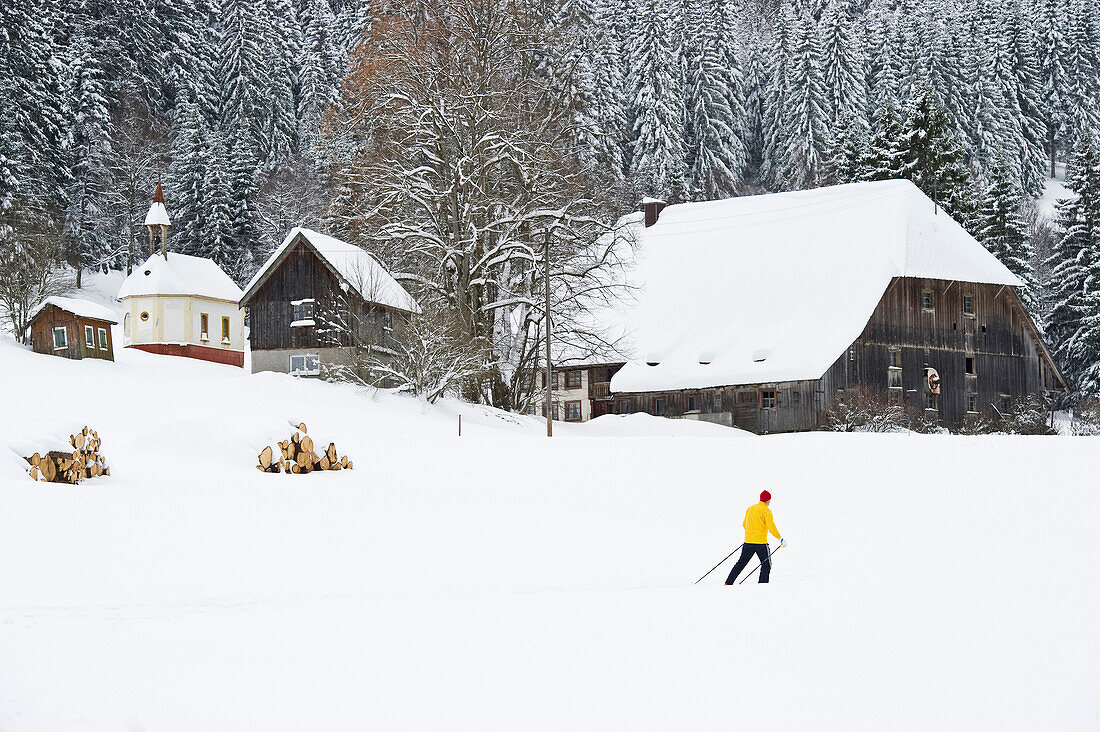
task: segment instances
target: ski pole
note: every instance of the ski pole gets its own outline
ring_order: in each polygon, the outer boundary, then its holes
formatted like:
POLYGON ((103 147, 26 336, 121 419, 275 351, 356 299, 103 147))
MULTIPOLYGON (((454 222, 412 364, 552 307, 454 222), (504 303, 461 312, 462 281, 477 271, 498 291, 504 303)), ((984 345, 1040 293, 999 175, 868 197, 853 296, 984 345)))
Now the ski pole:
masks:
MULTIPOLYGON (((747 575, 738 582, 738 584, 741 584, 750 577, 758 570, 762 567, 763 563, 761 563, 755 568, 747 575)), ((781 548, 785 544, 781 544, 774 550, 770 550, 765 560, 766 561, 770 560, 771 556, 781 548)))
POLYGON ((745 545, 743 543, 742 545, 733 550, 730 554, 713 567, 705 574, 697 580, 694 584, 698 584, 703 579, 720 566, 727 560, 735 553, 745 545))

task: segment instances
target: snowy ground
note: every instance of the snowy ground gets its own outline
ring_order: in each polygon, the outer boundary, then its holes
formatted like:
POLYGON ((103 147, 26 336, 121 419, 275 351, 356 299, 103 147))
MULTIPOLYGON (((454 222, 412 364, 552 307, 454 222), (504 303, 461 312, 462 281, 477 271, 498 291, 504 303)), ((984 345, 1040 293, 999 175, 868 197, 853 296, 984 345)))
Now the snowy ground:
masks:
POLYGON ((451 402, 430 407, 416 400, 123 350, 117 363, 75 362, 32 354, 0 338, 0 406, 0 731, 129 731, 435 730, 901 729, 1080 730, 1100 727, 1100 629, 1096 624, 1100 495, 1094 488, 1098 439, 815 434, 759 438, 709 425, 634 417, 559 428, 551 441, 538 421, 451 402), (10 446, 86 424, 98 428, 113 474, 75 487, 31 483, 10 446), (764 486, 773 492, 777 524, 791 543, 776 556, 772 585, 724 588, 721 569, 697 587, 692 582, 740 542, 743 510, 764 486), (258 446, 285 435, 298 419, 355 460, 355 471, 299 476, 261 474, 253 467, 258 446))

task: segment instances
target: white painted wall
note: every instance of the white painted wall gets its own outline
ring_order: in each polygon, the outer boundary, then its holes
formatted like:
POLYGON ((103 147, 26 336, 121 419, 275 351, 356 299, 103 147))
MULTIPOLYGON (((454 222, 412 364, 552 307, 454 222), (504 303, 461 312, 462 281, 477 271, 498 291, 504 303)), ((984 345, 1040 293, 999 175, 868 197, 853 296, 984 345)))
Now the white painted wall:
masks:
POLYGON ((130 338, 124 345, 136 345, 162 343, 173 343, 198 345, 231 350, 244 351, 246 339, 243 311, 234 303, 205 298, 181 296, 135 296, 123 300, 124 316, 130 315, 130 338), (209 329, 208 337, 204 339, 201 332, 201 316, 204 312, 208 315, 209 329), (222 318, 229 318, 229 338, 227 343, 222 337, 222 318), (140 317, 143 312, 150 315, 144 322, 140 317))

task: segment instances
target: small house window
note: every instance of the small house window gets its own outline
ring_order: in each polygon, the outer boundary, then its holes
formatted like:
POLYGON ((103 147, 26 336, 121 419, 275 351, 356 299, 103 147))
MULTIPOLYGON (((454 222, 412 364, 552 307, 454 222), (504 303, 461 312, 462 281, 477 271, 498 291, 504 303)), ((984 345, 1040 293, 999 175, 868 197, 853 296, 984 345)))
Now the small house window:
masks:
POLYGON ((565 403, 565 417, 566 421, 578 422, 581 421, 581 403, 578 399, 577 401, 569 401, 565 403))
POLYGON ((901 354, 899 349, 891 349, 889 352, 889 368, 900 369, 901 367, 901 354))
POLYGON ((230 343, 230 317, 222 317, 222 339, 223 343, 230 343))
POLYGON ((654 411, 654 416, 664 416, 666 413, 666 401, 664 397, 659 397, 653 399, 654 411))
POLYGON ((85 338, 85 343, 88 348, 93 349, 95 348, 95 341, 94 330, 93 326, 86 325, 84 326, 85 338))
POLYGON ((776 408, 776 391, 771 389, 767 390, 762 390, 760 404, 761 408, 766 409, 772 409, 776 408))
POLYGON ((970 356, 965 358, 965 373, 968 375, 975 375, 975 358, 970 356))
POLYGON ((976 394, 967 394, 966 396, 967 412, 973 413, 977 412, 977 398, 976 394))
POLYGON ((581 371, 578 370, 566 372, 566 388, 571 389, 580 388, 582 384, 582 376, 581 371))
POLYGON ((685 412, 700 412, 701 399, 698 394, 685 395, 684 408, 685 412))
POLYGON ((963 295, 963 313, 967 315, 974 315, 974 299, 972 295, 963 295))
POLYGON ((632 404, 631 400, 625 399, 617 401, 617 413, 621 415, 627 415, 632 413, 632 404))
POLYGON ((791 406, 800 406, 801 400, 801 392, 797 389, 792 389, 790 393, 790 402, 791 406))
POLYGON ((298 354, 290 356, 290 370, 292 374, 299 375, 319 375, 320 371, 319 365, 320 363, 319 355, 311 354, 298 354))
POLYGON ((107 332, 105 328, 98 328, 99 348, 102 350, 108 350, 108 343, 107 332))
POLYGON ((202 313, 200 316, 200 340, 209 340, 209 317, 207 313, 202 313))
POLYGON ((67 348, 67 331, 65 327, 55 327, 53 331, 54 350, 67 348))
POLYGON ((558 404, 554 403, 551 409, 551 418, 554 422, 559 420, 558 404))
POLYGON ((315 303, 312 299, 293 302, 293 321, 292 325, 312 325, 312 320, 314 317, 314 307, 315 303), (308 323, 303 321, 310 321, 308 323))
POLYGON ((393 326, 392 313, 388 309, 384 309, 382 316, 383 330, 388 331, 393 331, 393 326))
POLYGON ((922 310, 929 311, 933 310, 934 303, 933 298, 933 292, 930 290, 923 290, 921 294, 921 304, 922 310))
POLYGON ((713 393, 713 411, 716 413, 723 411, 722 391, 717 391, 713 393))

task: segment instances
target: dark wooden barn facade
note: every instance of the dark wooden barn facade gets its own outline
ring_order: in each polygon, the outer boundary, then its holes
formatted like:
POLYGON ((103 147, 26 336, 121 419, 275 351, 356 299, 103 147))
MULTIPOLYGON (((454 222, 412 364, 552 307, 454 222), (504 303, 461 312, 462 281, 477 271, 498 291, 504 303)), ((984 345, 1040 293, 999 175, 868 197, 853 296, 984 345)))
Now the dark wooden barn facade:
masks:
POLYGON ((33 315, 29 326, 31 346, 35 352, 60 356, 76 360, 88 358, 114 361, 111 325, 116 322, 104 313, 98 317, 89 313, 92 308, 100 309, 93 304, 84 304, 64 298, 49 299, 39 307, 33 315), (76 304, 66 306, 65 301, 76 304))
POLYGON ((884 393, 914 417, 920 414, 946 425, 958 425, 969 418, 1002 412, 1013 398, 1064 390, 1065 385, 1034 324, 1012 287, 896 276, 890 284, 860 336, 819 379, 739 385, 643 394, 612 394, 618 413, 639 411, 661 416, 697 419, 734 426, 760 434, 813 429, 819 425, 826 410, 854 388, 884 393), (934 369, 940 378, 939 394, 930 393, 925 384, 926 369, 934 369))
POLYGON ((239 305, 246 310, 253 371, 277 371, 309 376, 319 375, 326 364, 350 365, 357 351, 368 348, 378 354, 391 353, 401 337, 412 312, 379 302, 360 293, 364 288, 362 282, 348 282, 347 276, 326 257, 326 250, 312 243, 306 234, 299 233, 277 253, 246 291, 239 305))

